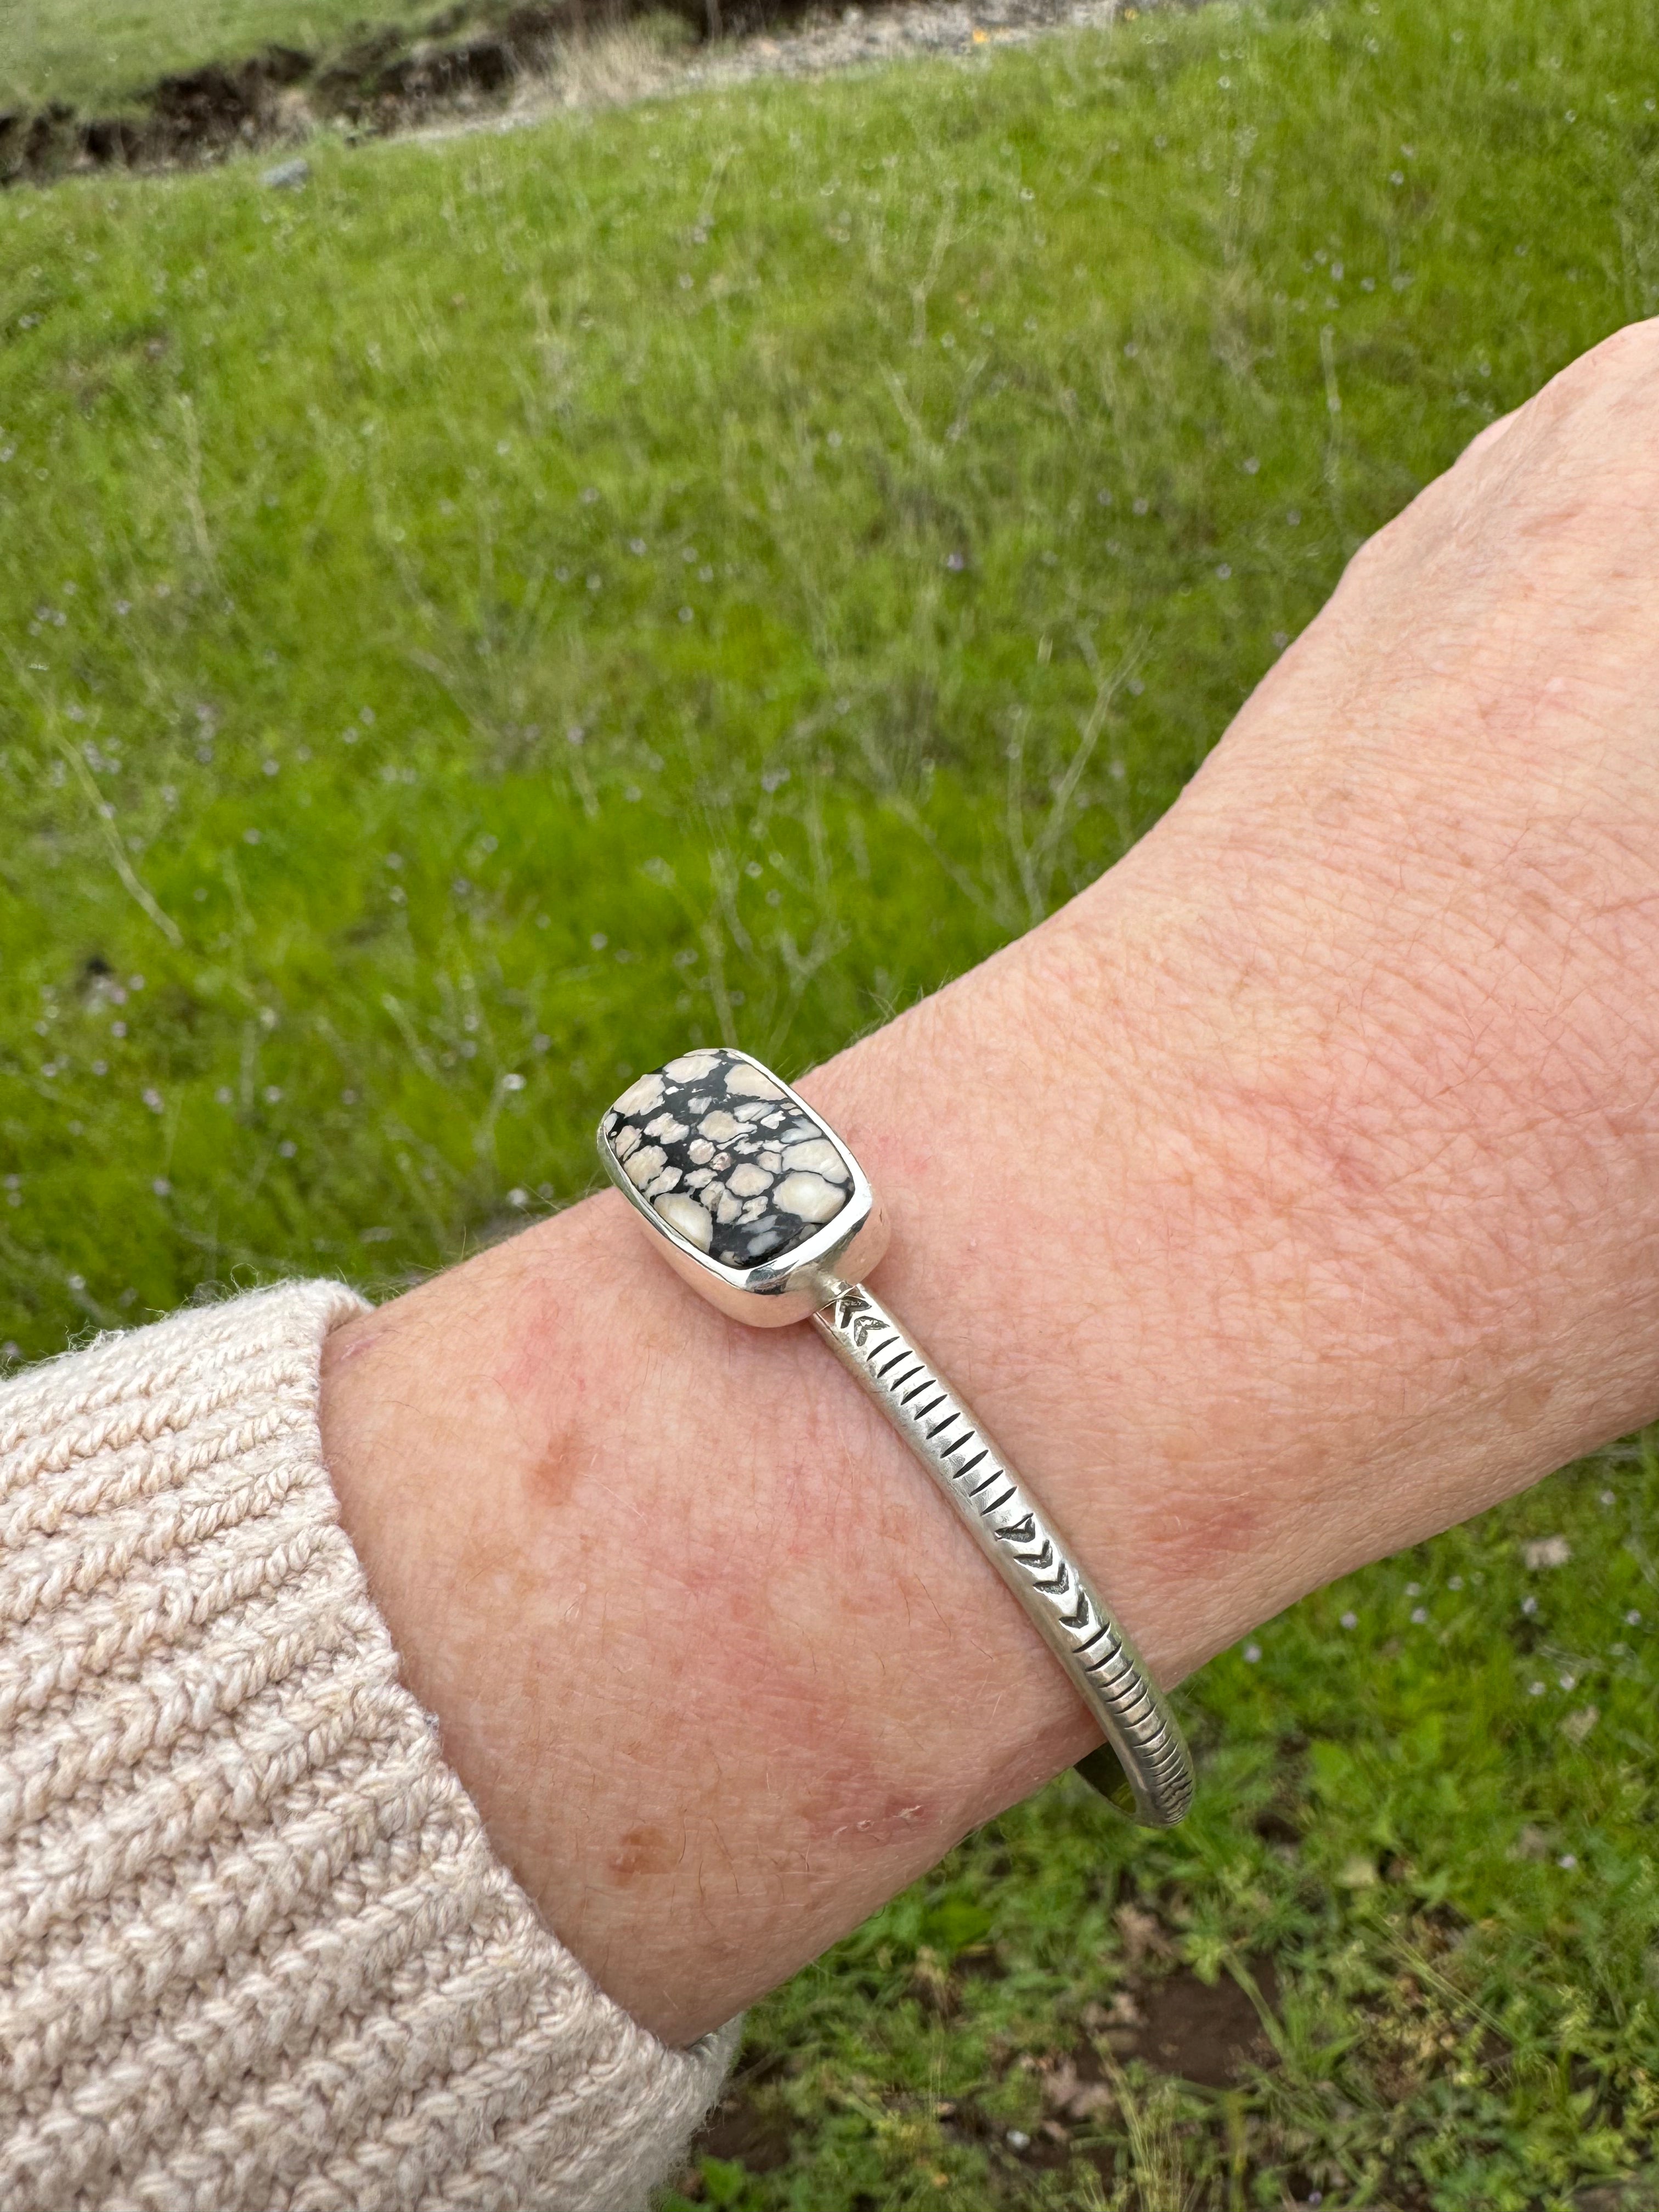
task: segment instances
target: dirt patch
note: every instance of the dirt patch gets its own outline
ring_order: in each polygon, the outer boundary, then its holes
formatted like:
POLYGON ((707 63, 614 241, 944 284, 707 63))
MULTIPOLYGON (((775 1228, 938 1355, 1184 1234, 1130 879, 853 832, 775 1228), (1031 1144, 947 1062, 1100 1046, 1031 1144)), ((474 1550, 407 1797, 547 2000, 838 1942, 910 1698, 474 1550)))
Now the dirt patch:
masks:
POLYGON ((503 98, 522 80, 544 68, 554 45, 613 27, 645 11, 622 0, 527 0, 490 25, 467 24, 463 9, 440 18, 413 42, 392 27, 381 30, 317 69, 308 88, 307 98, 317 114, 377 135, 405 128, 426 117, 503 98))
POLYGON ((723 2096, 692 2145, 693 2160, 706 2156, 742 2164, 749 2172, 758 2175, 775 2171, 788 2163, 792 2149, 792 2130, 787 2113, 759 2099, 750 2084, 741 2084, 723 2096))
POLYGON ((314 58, 297 49, 275 46, 233 66, 216 64, 159 79, 127 112, 86 118, 60 104, 31 112, 0 113, 0 182, 41 181, 75 168, 168 166, 213 159, 238 146, 257 143, 278 133, 285 94, 312 74, 314 58))
POLYGON ((731 2081, 689 2148, 684 2164, 674 2185, 679 2192, 696 2203, 704 2197, 701 2160, 709 2158, 741 2166, 746 2172, 757 2176, 775 2172, 790 2162, 797 2125, 776 2094, 767 2087, 783 2069, 783 2060, 775 2056, 738 2073, 731 2081))
MULTIPOLYGON (((1233 2087, 1249 2067, 1272 2065, 1275 2053, 1255 2002, 1236 1979, 1224 1973, 1212 1986, 1184 1969, 1144 1987, 1138 1999, 1142 2017, 1127 2047, 1154 2068, 1203 2087, 1219 2089, 1233 2087)), ((1271 1960, 1253 1961, 1253 1976, 1269 2009, 1276 2004, 1277 1989, 1271 1960)))

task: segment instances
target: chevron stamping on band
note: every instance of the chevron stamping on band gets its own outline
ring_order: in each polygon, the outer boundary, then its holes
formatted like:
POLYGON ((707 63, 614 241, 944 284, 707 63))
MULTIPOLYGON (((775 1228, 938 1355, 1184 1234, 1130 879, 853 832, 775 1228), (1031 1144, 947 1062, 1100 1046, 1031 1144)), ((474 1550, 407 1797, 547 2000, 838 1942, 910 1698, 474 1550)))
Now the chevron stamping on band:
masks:
POLYGON ((1017 1479, 939 1377, 882 1308, 860 1285, 850 1285, 819 1318, 820 1326, 862 1378, 953 1497, 960 1510, 993 1540, 997 1563, 1034 1613, 1040 1607, 1051 1628, 1059 1629, 1081 1687, 1146 1771, 1170 1785, 1185 1757, 1134 1655, 1017 1479))

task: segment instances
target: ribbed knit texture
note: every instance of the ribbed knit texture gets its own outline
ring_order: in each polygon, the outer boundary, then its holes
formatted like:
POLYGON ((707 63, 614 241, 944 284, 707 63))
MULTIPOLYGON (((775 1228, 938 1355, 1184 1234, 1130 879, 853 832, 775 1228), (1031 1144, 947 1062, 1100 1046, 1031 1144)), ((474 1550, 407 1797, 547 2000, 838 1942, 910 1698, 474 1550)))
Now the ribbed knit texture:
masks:
POLYGON ((716 2092, 731 2051, 729 2033, 678 2053, 656 2042, 599 1992, 491 1855, 477 1812, 441 1758, 432 1723, 399 1683, 394 1652, 335 1511, 315 1412, 321 1340, 361 1305, 337 1285, 272 1290, 112 1337, 0 1385, 0 2201, 12 2212, 132 2205, 167 2212, 376 2212, 379 2207, 635 2208, 665 2172, 716 2092))

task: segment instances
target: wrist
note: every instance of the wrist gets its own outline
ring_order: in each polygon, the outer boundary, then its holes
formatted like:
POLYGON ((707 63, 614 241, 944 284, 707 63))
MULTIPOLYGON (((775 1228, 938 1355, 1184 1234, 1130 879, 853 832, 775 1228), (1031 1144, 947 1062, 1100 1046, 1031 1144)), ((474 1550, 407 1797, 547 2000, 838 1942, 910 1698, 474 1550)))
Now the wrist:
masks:
POLYGON ((711 2027, 829 1942, 945 1850, 994 1804, 1022 1795, 1092 1740, 1065 1685, 908 1455, 808 1329, 750 1333, 711 1312, 660 1266, 619 1200, 605 1196, 574 1209, 333 1339, 325 1376, 325 1436, 343 1511, 416 1693, 441 1720, 445 1752, 480 1807, 498 1850, 559 1934, 612 1996, 672 2040, 711 2027))
MULTIPOLYGON (((915 1464, 810 1331, 750 1332, 714 1314, 665 1271, 618 1199, 579 1206, 345 1331, 330 1346, 323 1419, 344 1515, 409 1672, 506 1861, 611 1995, 671 2036, 705 2028, 822 1948, 987 1817, 1088 1749, 1097 1739, 1066 1680, 915 1464)), ((1204 1504, 1170 1520, 1166 1438, 1119 1412, 1138 1403, 1134 1354, 1102 1327, 1119 1306, 1152 1331, 1185 1290, 1154 1281, 1165 1256, 1135 1230, 1122 1242, 1135 1162, 1174 1115, 1146 1044, 1156 1026, 1110 997, 1092 947, 1051 934, 1008 955, 820 1071, 804 1085, 868 1164, 894 1213, 894 1249, 878 1284, 1008 1449, 1167 1682, 1258 1613, 1248 1590, 1192 1571, 1218 1551, 1208 1437, 1194 1433, 1188 1470, 1204 1504), (1098 1044, 1042 1014, 1062 985, 1089 1007, 1098 1044), (1088 1200, 1081 1213, 1054 1100, 1072 1101, 1088 1200)), ((1269 1551, 1274 1516, 1257 1486, 1249 1513, 1269 1551)))

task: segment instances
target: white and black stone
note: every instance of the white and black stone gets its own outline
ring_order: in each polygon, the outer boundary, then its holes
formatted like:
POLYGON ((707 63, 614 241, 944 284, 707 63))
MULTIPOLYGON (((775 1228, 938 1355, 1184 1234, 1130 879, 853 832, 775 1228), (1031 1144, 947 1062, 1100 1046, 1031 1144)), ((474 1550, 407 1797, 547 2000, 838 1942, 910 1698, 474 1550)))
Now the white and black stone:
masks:
POLYGON ((622 1170, 658 1215, 697 1250, 732 1268, 744 1269, 778 1259, 805 1242, 850 1202, 853 1184, 847 1164, 822 1123, 793 1102, 759 1064, 724 1048, 686 1053, 632 1084, 602 1120, 602 1135, 622 1170))

